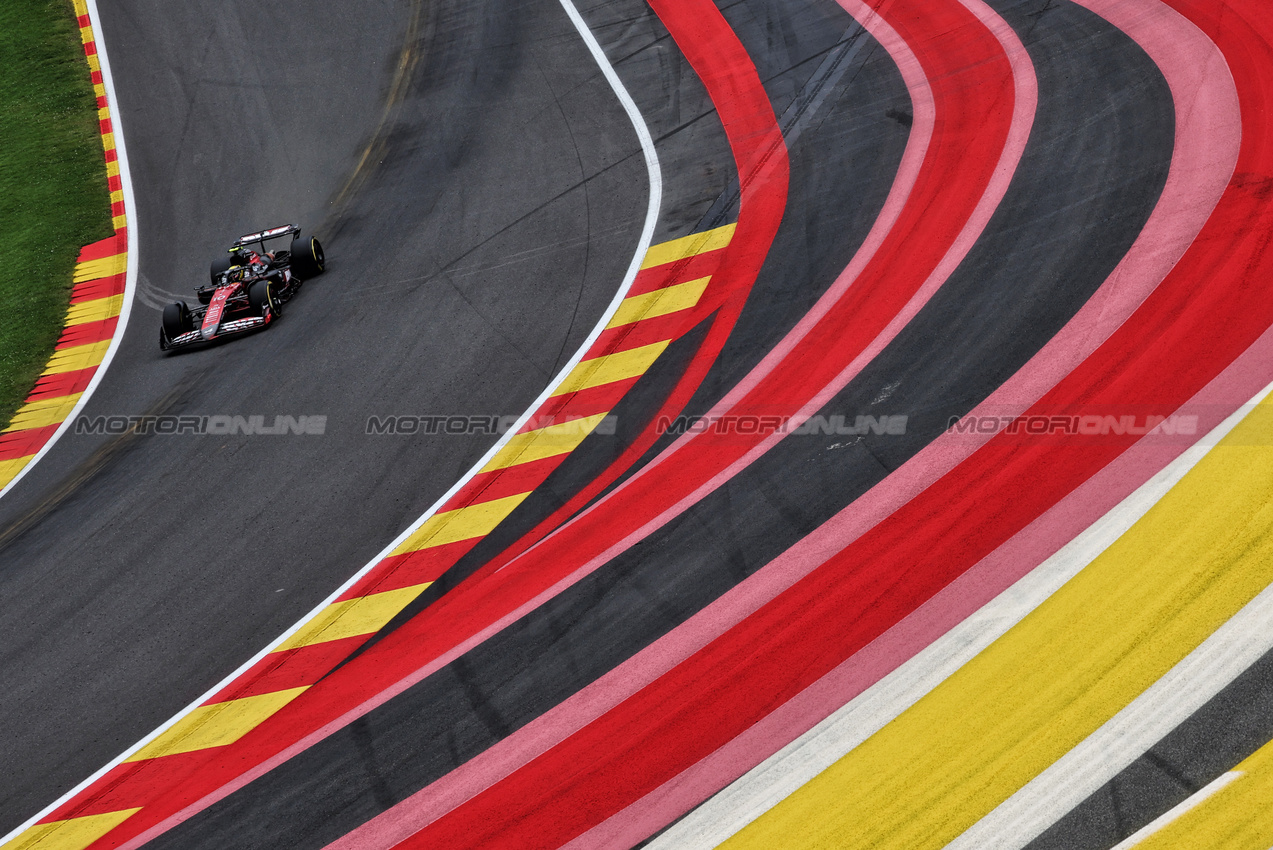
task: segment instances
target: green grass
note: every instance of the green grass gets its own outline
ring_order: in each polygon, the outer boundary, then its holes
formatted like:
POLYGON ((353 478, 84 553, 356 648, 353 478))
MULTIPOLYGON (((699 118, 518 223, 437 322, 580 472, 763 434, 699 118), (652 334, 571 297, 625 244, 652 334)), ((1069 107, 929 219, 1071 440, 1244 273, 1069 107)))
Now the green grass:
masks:
POLYGON ((96 101, 80 41, 77 21, 70 0, 0 0, 0 367, 0 428, 5 427, 41 372, 56 343, 68 307, 72 273, 80 247, 112 235, 109 194, 97 120, 96 101))

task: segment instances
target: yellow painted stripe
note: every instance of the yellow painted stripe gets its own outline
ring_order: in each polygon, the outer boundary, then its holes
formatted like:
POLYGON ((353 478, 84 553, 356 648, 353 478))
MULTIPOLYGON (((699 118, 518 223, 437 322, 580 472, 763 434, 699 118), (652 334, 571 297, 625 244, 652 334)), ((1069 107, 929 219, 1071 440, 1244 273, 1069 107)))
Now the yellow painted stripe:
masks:
POLYGON ((668 340, 624 351, 581 362, 575 367, 554 393, 554 397, 642 375, 649 368, 668 345, 668 340))
POLYGON ((120 168, 118 160, 113 160, 106 163, 106 165, 108 176, 112 176, 116 177, 120 176, 120 168))
POLYGON ((29 402, 18 409, 5 432, 9 432, 44 427, 64 421, 81 397, 80 393, 73 394, 29 402))
POLYGON ((76 265, 73 277, 73 283, 79 283, 104 278, 124 273, 127 267, 127 253, 121 253, 116 255, 88 261, 76 265))
POLYGON ((32 459, 35 455, 29 455, 13 459, 5 460, 0 460, 0 488, 6 487, 32 459))
POLYGON ((115 149, 114 136, 113 132, 107 133, 101 135, 104 150, 109 151, 115 149))
POLYGON ((1096 730, 1148 688, 1273 581, 1273 408, 1266 400, 1247 417, 1130 530, 1029 616, 890 724, 726 843, 737 847, 832 846, 840 848, 935 848, 944 846, 1096 730))
POLYGON ((723 248, 728 245, 734 234, 736 223, 651 246, 640 268, 645 269, 670 263, 700 254, 723 248))
POLYGON ((697 305, 710 280, 710 276, 701 278, 628 298, 624 300, 607 327, 611 328, 680 311, 697 305))
POLYGON ((604 412, 596 415, 546 427, 514 436, 481 471, 486 472, 568 453, 580 444, 605 418, 608 414, 604 412))
POLYGON ((115 190, 110 193, 110 199, 111 203, 118 203, 123 201, 123 193, 122 189, 120 190, 115 190))
POLYGON ((132 762, 231 744, 242 737, 292 701, 308 688, 301 687, 198 707, 155 740, 126 760, 132 762))
POLYGON ((73 326, 90 322, 105 320, 119 315, 122 309, 123 298, 121 294, 71 305, 66 318, 66 326, 73 326))
POLYGON ((56 350, 42 374, 43 375, 59 374, 100 365, 109 347, 111 340, 107 339, 98 342, 56 350))
MULTIPOLYGON (((104 84, 100 83, 93 84, 95 94, 99 98, 106 98, 106 92, 104 84)), ((111 173, 108 166, 108 174, 111 173)))
POLYGON ((480 503, 455 510, 436 514, 428 520, 402 544, 391 553, 396 555, 483 536, 491 531, 505 518, 528 496, 530 492, 480 503))
POLYGON ((38 824, 29 828, 4 846, 2 850, 84 850, 141 809, 133 808, 124 810, 38 824))
POLYGON ((319 643, 373 633, 385 625, 423 591, 430 586, 430 582, 400 589, 372 594, 358 598, 333 603, 274 651, 279 652, 319 643))
POLYGON ((86 55, 87 62, 91 70, 96 72, 100 72, 100 63, 96 54, 86 55))
POLYGON ((112 222, 113 226, 117 231, 122 229, 127 225, 126 215, 118 215, 112 217, 112 222))
POLYGON ((1268 850, 1273 844, 1273 744, 1267 744, 1234 768, 1241 776, 1213 796, 1187 812, 1178 819, 1134 846, 1139 850, 1178 850, 1182 848, 1223 848, 1231 850, 1268 850))

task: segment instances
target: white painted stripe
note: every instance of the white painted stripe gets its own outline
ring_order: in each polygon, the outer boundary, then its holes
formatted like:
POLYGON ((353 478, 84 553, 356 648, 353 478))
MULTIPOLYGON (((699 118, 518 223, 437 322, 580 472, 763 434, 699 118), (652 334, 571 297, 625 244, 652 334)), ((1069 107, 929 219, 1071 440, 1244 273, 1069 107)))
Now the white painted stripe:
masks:
MULTIPOLYGON (((458 492, 512 439, 566 378, 601 334, 629 292, 651 243, 661 204, 662 190, 661 169, 650 131, 631 96, 571 0, 559 0, 624 109, 640 142, 649 180, 649 197, 645 222, 625 277, 608 307, 587 338, 535 401, 518 420, 466 473, 422 515, 361 569, 299 621, 232 673, 147 736, 136 743, 81 783, 0 840, 0 847, 58 808, 193 712, 303 628, 308 622, 322 613, 430 518, 458 492)), ((85 396, 95 387, 114 353, 128 315, 136 280, 136 222, 122 135, 116 118, 117 144, 129 218, 129 267, 124 306, 115 340, 85 396)), ((98 34, 97 43, 110 103, 115 103, 95 0, 87 0, 94 27, 98 34)), ((69 416, 55 440, 72 420, 69 416)))
POLYGON ((1210 798, 1236 780, 1245 774, 1241 771, 1231 771, 1222 775, 1196 793, 1115 846, 1112 850, 1128 850, 1140 844, 1210 798))
MULTIPOLYGON (((124 200, 128 232, 126 281, 121 310, 113 339, 102 361, 79 401, 50 439, 15 478, 0 490, 0 498, 8 493, 36 463, 40 461, 67 430, 103 379, 122 340, 131 312, 131 305, 136 288, 138 269, 138 237, 136 207, 122 123, 118 115, 118 104, 105 43, 101 35, 102 31, 96 0, 86 0, 90 20, 96 35, 94 40, 107 99, 112 111, 112 127, 124 200)), ((156 732, 73 788, 60 798, 0 839, 0 846, 5 845, 85 788, 145 743, 157 736, 156 732)))
POLYGON ((118 114, 118 104, 106 50, 101 35, 100 19, 95 0, 87 0, 88 11, 96 36, 95 43, 108 104, 113 112, 111 119, 123 195, 128 232, 127 249, 128 254, 126 280, 121 309, 113 338, 104 357, 79 400, 52 436, 13 479, 0 490, 0 499, 9 493, 52 448, 70 427, 103 379, 121 343, 131 312, 131 303, 135 292, 138 269, 137 247, 138 243, 136 209, 123 129, 118 114))
MULTIPOLYGON (((651 842, 650 848, 708 848, 722 843, 839 760, 924 697, 1048 599, 1135 524, 1271 391, 1272 383, 1117 506, 999 596, 820 723, 731 784, 651 842)), ((978 848, 1000 846, 975 841, 961 846, 978 848)), ((1273 627, 1261 630, 1273 639, 1273 627)), ((1251 662, 1238 660, 1242 670, 1251 662)))
POLYGON ((951 843, 948 847, 969 850, 1021 848, 1099 789, 1199 709, 1273 648, 1273 586, 1264 590, 1164 676, 1100 728, 951 843))

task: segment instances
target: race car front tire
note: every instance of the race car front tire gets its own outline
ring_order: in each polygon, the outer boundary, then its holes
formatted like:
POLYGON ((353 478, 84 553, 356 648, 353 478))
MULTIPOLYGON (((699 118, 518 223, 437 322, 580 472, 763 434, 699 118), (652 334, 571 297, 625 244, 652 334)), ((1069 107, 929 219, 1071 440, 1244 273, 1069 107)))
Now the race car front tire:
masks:
POLYGON ((176 302, 165 307, 163 312, 162 325, 164 332, 169 339, 173 339, 193 329, 190 312, 185 302, 176 302))
POLYGON ((251 309, 259 315, 264 317, 268 308, 275 318, 281 317, 281 306, 272 281, 266 280, 258 280, 249 285, 248 292, 248 299, 251 309))

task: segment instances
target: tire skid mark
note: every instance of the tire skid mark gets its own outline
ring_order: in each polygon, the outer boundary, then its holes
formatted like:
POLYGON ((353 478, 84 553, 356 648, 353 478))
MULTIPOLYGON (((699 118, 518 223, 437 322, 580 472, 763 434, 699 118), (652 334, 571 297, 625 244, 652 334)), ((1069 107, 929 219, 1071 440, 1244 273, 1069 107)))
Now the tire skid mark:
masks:
POLYGON ((734 224, 651 247, 650 243, 660 203, 662 180, 651 137, 630 97, 568 0, 562 3, 634 124, 650 174, 650 201, 644 229, 629 272, 601 322, 543 395, 460 483, 387 550, 315 611, 232 676, 31 821, 13 834, 25 847, 32 841, 78 849, 101 843, 137 842, 136 833, 170 813, 154 805, 155 797, 174 790, 185 804, 191 793, 190 777, 210 778, 206 761, 292 702, 426 588, 447 563, 434 557, 423 575, 409 556, 432 547, 450 554, 472 545, 506 514, 500 511, 524 497, 604 417, 590 412, 602 400, 612 405, 632 384, 633 373, 609 381, 598 378, 597 360, 622 350, 624 341, 647 321, 694 312, 680 291, 681 309, 658 312, 662 290, 684 282, 675 276, 687 269, 705 270, 698 257, 719 254, 732 240, 734 224), (500 477, 527 489, 493 499, 483 495, 499 489, 500 477), (544 412, 572 428, 535 427, 533 414, 544 412), (612 321, 630 295, 641 300, 628 308, 627 321, 612 321), (462 545, 427 546, 432 538, 462 545))
MULTIPOLYGON (((378 816, 361 829, 347 836, 340 844, 382 846, 405 837, 479 793, 484 788, 520 767, 566 736, 583 721, 575 717, 561 721, 562 714, 573 714, 575 703, 586 703, 590 720, 618 701, 618 696, 596 696, 611 680, 623 680, 633 689, 648 678, 635 678, 627 663, 596 683, 454 770, 396 808, 378 816)), ((865 267, 896 222, 913 189, 928 150, 934 119, 933 97, 921 65, 908 46, 884 18, 863 3, 852 10, 877 42, 883 45, 901 71, 912 100, 914 117, 913 128, 897 175, 886 202, 858 253, 834 286, 792 331, 791 338, 803 337, 865 267)), ((759 368, 771 368, 780 359, 771 353, 759 368)), ((640 656, 658 652, 661 641, 640 656)), ((677 660, 664 654, 664 662, 668 667, 677 660)))
MULTIPOLYGON (((606 328, 573 368, 545 393, 548 411, 568 423, 589 420, 571 401, 594 394, 599 387, 612 386, 625 392, 633 377, 626 368, 596 361, 642 349, 625 347, 626 338, 639 336, 643 325, 674 317, 684 333, 704 315, 712 315, 722 344, 775 235, 786 199, 787 168, 785 148, 766 97, 752 68, 748 100, 726 103, 721 110, 740 173, 745 174, 738 222, 655 246, 645 254, 635 281, 625 292, 628 299, 636 299, 625 314, 613 309, 598 329, 606 328), (671 288, 710 278, 694 306, 662 314, 658 306, 671 288)), ((377 692, 361 674, 348 675, 368 657, 363 655, 314 686, 326 693, 326 702, 311 699, 315 692, 299 695, 287 709, 248 732, 243 738, 203 763, 180 790, 169 793, 161 806, 143 816, 152 824, 122 846, 134 847, 179 823, 345 724, 347 717, 328 719, 347 704, 365 711, 365 694, 377 692)), ((522 427, 488 455, 467 483, 439 503, 438 509, 395 546, 384 563, 424 580, 421 563, 442 571, 517 506, 524 492, 481 501, 492 482, 482 476, 535 464, 550 469, 554 446, 542 446, 536 428, 522 427), (543 453, 528 450, 540 444, 543 453)), ((706 82, 709 91, 732 85, 736 66, 720 66, 706 82)), ((350 592, 365 593, 380 574, 377 566, 333 601, 348 601, 350 592)), ((723 45, 736 62, 749 62, 736 41, 723 45)), ((722 49, 719 41, 711 46, 697 45, 699 64, 707 63, 712 49, 722 49)), ((703 372, 716 353, 706 344, 698 349, 703 372)), ((271 675, 271 689, 297 684, 271 675)), ((701 376, 681 378, 691 393, 701 376)), ((299 647, 275 644, 285 654, 299 647)))
MULTIPOLYGON (((1029 132, 1036 93, 1032 74, 1021 82, 1022 98, 1003 104, 988 96, 963 106, 989 110, 992 129, 973 141, 990 152, 982 170, 964 168, 952 183, 939 186, 932 163, 922 167, 925 145, 908 150, 902 166, 904 174, 862 249, 814 309, 736 390, 708 414, 794 411, 793 425, 816 410, 824 395, 830 397, 892 339, 953 270, 987 222, 1008 183, 1029 132), (905 284, 892 279, 895 264, 906 265, 905 284), (1013 148, 1005 154, 1000 134, 1013 133, 1013 148), (925 221, 939 221, 934 230, 925 230, 925 221), (912 186, 910 168, 918 169, 912 186)), ((465 608, 452 616, 473 622, 472 609, 489 603, 472 597, 512 596, 508 571, 514 570, 539 593, 500 623, 506 623, 560 592, 657 530, 751 462, 783 436, 769 428, 752 437, 719 439, 713 433, 686 435, 615 490, 524 552, 516 546, 481 568, 466 582, 467 601, 454 592, 405 630, 399 641, 408 642, 411 634, 454 632, 446 607, 465 608), (499 584, 486 590, 480 582, 498 580, 499 584)), ((570 516, 613 479, 617 467, 636 460, 635 452, 653 443, 653 434, 556 513, 555 520, 570 516)), ((547 523, 523 540, 532 540, 552 523, 547 523)), ((923 138, 925 127, 917 123, 913 131, 923 138)), ((957 90, 948 96, 962 98, 968 94, 957 90)), ((927 98, 926 88, 919 87, 918 98, 927 98)))
MULTIPOLYGON (((1183 281, 1219 278, 1230 285, 1241 286, 1242 281, 1268 263, 1267 251, 1242 228, 1232 226, 1233 216, 1244 222, 1251 215, 1257 220, 1268 220, 1268 207, 1252 206, 1252 199, 1243 190, 1245 186, 1243 158, 1249 166, 1259 161, 1267 145, 1267 132, 1259 124, 1258 97, 1242 97, 1241 107, 1248 129, 1240 159, 1236 145, 1241 132, 1237 115, 1238 97, 1226 91, 1234 84, 1223 59, 1207 39, 1215 29, 1207 26, 1205 35, 1186 22, 1185 32, 1153 33, 1136 27, 1137 8, 1131 3, 1084 3, 1095 10, 1110 17, 1141 42, 1162 66, 1184 106, 1177 111, 1183 119, 1179 133, 1194 118, 1192 155, 1184 158, 1196 170, 1183 169, 1184 176, 1203 187, 1212 183, 1213 189, 1200 188, 1197 209, 1188 209, 1194 199, 1176 190, 1178 208, 1174 214, 1155 218, 1184 224, 1191 214, 1204 210, 1210 218, 1201 237, 1197 239, 1186 229, 1174 239, 1177 249, 1173 250, 1169 239, 1160 243, 1166 250, 1156 259, 1159 265, 1171 270, 1180 252, 1189 247, 1183 266, 1171 272, 1176 298, 1187 297, 1181 290, 1188 286, 1183 281), (1200 270, 1215 262, 1213 251, 1220 250, 1213 242, 1227 228, 1231 237, 1222 241, 1226 248, 1236 245, 1245 262, 1231 266, 1218 275, 1210 275, 1200 270), (1238 158, 1237 175, 1230 181, 1234 160, 1238 158), (1220 200, 1219 206, 1206 200, 1209 195, 1220 200), (1144 43, 1150 35, 1157 46, 1144 43), (1249 138, 1257 127, 1257 141, 1249 138), (1179 206, 1182 196, 1186 202, 1183 210, 1179 206), (1223 152, 1229 147, 1233 152, 1230 157, 1223 152)), ((1182 451, 1183 445, 1152 445, 1145 440, 1123 454, 1068 495, 1030 528, 988 556, 977 569, 964 575, 940 594, 948 598, 946 614, 939 614, 940 607, 926 606, 915 614, 911 630, 939 633, 965 615, 949 608, 977 607, 977 600, 995 592, 1004 576, 1011 582, 1010 570, 1031 567, 1039 562, 1038 553, 1050 553, 1107 509, 1110 497, 1117 500, 1128 492, 1125 488, 1134 487, 1182 451), (981 569, 984 564, 995 561, 999 563, 988 572, 981 569), (965 597, 963 602, 954 601, 961 596, 965 597)), ((1267 375, 1270 332, 1266 331, 1256 343, 1229 366, 1196 397, 1189 400, 1183 410, 1201 410, 1204 426, 1229 413, 1257 387, 1267 375)), ((890 670, 907 650, 895 642, 891 646, 878 640, 870 646, 876 657, 874 664, 882 670, 890 670)), ((1215 369, 1242 348, 1240 340, 1208 361, 1208 368, 1215 369)), ((839 695, 823 695, 826 704, 841 703, 854 693, 843 683, 839 695)), ((1244 329, 1248 335, 1269 319, 1267 310, 1261 317, 1245 323, 1244 329)), ((1251 63, 1267 60, 1266 38, 1257 51, 1242 50, 1237 53, 1244 58, 1252 51, 1261 57, 1251 63)), ((1137 359, 1116 351, 1106 363, 1124 363, 1137 359)), ((1172 350, 1171 343, 1181 345, 1178 337, 1153 352, 1159 355, 1172 350)), ((1118 382, 1124 387, 1135 382, 1138 376, 1134 372, 1118 382)), ((1132 320, 1151 318, 1155 313, 1142 309, 1132 320)), ((912 635, 913 646, 922 646, 929 639, 912 635)), ((1206 311, 1199 307, 1193 314, 1205 323, 1206 311)), ((1101 358, 1093 358, 1086 366, 1097 370, 1101 358)), ((854 658, 859 668, 872 666, 872 662, 854 658)), ((1262 78, 1259 72, 1251 73, 1248 67, 1247 80, 1262 78)), ((1176 373, 1170 366, 1161 368, 1159 375, 1176 373)), ((1136 337, 1129 335, 1123 345, 1135 345, 1136 337)), ((735 800, 737 809, 746 810, 747 804, 735 800)), ((1036 460, 1056 471, 1057 464, 1036 460)), ((1024 492, 1019 488, 1004 487, 1005 492, 1024 492)), ((1195 344, 1208 351, 1206 339, 1195 344)), ((1152 370, 1153 362, 1135 364, 1152 370)), ((1241 82, 1244 76, 1236 71, 1234 75, 1241 82)), ((1252 38, 1251 43, 1260 45, 1260 39, 1252 38)), ((991 488, 987 486, 979 489, 983 494, 991 488)), ((1141 339, 1153 339, 1152 333, 1141 339)), ((1161 240, 1163 234, 1152 234, 1161 240)), ((1250 229, 1258 231, 1260 224, 1250 229)), ((1168 400, 1163 405, 1176 404, 1168 400)))
MULTIPOLYGON (((1178 103, 1175 154, 1161 200, 1125 258, 1085 306, 1025 367, 969 414, 1019 414, 1108 338, 1162 281, 1205 224, 1231 175, 1237 155, 1238 103, 1226 65, 1213 44, 1182 19, 1162 31, 1145 25, 1136 2, 1098 0, 1082 4, 1111 20, 1145 49, 1165 75, 1178 103)), ((1187 445, 1169 442, 1141 443, 1097 474, 923 605, 749 734, 758 739, 786 734, 778 729, 795 727, 799 716, 827 715, 846 704, 1058 550, 1181 453, 1187 445)), ((823 563, 827 555, 844 549, 985 444, 991 435, 943 435, 847 510, 777 560, 771 580, 792 583, 805 576, 804 568, 823 563)), ((1186 406, 1204 412, 1199 431, 1205 433, 1255 391, 1259 367, 1245 356, 1186 406)), ((693 818, 733 820, 733 810, 754 810, 756 795, 768 795, 759 779, 754 788, 743 783, 693 818)), ((716 610, 715 618, 728 616, 725 610, 716 610)))
MULTIPOLYGON (((596 795, 604 795, 607 807, 626 797, 630 785, 664 773, 668 759, 675 761, 699 747, 680 738, 666 746, 635 717, 655 716, 663 710, 644 705, 628 710, 608 728, 586 730, 589 742, 606 741, 599 749, 566 737, 582 723, 613 705, 642 683, 622 667, 603 678, 612 684, 611 690, 589 687, 563 705, 563 710, 553 710, 460 769, 333 846, 390 846, 389 836, 399 839, 424 826, 412 839, 396 846, 480 843, 483 838, 537 846, 550 846, 575 837, 583 845, 609 841, 626 845, 645 837, 667 821, 654 818, 655 829, 642 827, 618 836, 584 831, 602 819, 609 809, 599 810, 596 795), (594 765, 608 758, 600 750, 623 753, 622 777, 594 765), (633 758, 633 750, 644 744, 659 752, 651 758, 665 762, 653 769, 642 756, 633 758), (486 787, 490 781, 509 778, 500 786, 486 787), (571 717, 569 703, 580 706, 571 717), (679 748, 682 752, 671 757, 670 750, 679 748)), ((997 182, 975 199, 982 205, 970 226, 972 234, 980 231, 1001 198, 1025 142, 1033 116, 1033 75, 1025 64, 1025 107, 1017 112, 1012 153, 995 150, 994 159, 1010 162, 997 182)), ((952 239, 954 260, 938 266, 950 272, 976 237, 966 233, 964 240, 952 239)), ((1001 55, 1005 48, 986 30, 987 50, 1001 55)), ((925 120, 923 108, 917 109, 917 127, 925 120)), ((666 710, 679 701, 677 697, 662 702, 666 710)), ((875 17, 868 8, 860 14, 869 21, 875 17)), ((702 723, 697 727, 704 736, 711 734, 702 723)))

